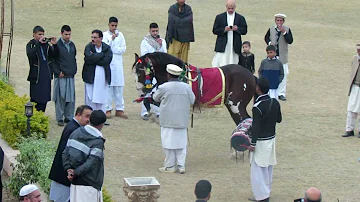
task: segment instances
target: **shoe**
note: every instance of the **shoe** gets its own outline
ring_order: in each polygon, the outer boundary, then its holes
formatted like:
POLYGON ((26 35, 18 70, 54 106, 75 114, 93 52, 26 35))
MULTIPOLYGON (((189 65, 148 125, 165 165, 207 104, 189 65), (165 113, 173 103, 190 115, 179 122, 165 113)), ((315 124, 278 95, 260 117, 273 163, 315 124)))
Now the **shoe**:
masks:
POLYGON ((175 173, 176 171, 176 170, 175 166, 171 167, 163 167, 159 168, 159 171, 165 173, 175 173))
POLYGON ((183 166, 178 166, 178 170, 180 174, 184 174, 185 172, 185 167, 183 166))
POLYGON ((111 117, 111 110, 107 110, 109 111, 106 111, 106 115, 107 119, 110 119, 111 117))
POLYGON ((115 116, 118 117, 126 119, 128 119, 128 117, 129 116, 125 115, 124 111, 120 110, 116 110, 115 116))
POLYGON ((58 126, 64 126, 65 125, 63 120, 59 120, 61 121, 58 121, 58 126))
POLYGON ((354 136, 354 131, 346 131, 346 133, 341 136, 343 137, 347 137, 354 136))
POLYGON ((66 123, 66 124, 70 122, 70 120, 68 119, 64 119, 64 123, 66 123))
POLYGON ((149 114, 144 114, 146 115, 142 116, 142 119, 146 121, 149 120, 149 114))
POLYGON ((281 95, 277 97, 279 98, 277 99, 283 100, 281 101, 286 101, 287 100, 285 96, 281 95))
POLYGON ((106 121, 104 124, 104 125, 109 126, 111 124, 106 121))

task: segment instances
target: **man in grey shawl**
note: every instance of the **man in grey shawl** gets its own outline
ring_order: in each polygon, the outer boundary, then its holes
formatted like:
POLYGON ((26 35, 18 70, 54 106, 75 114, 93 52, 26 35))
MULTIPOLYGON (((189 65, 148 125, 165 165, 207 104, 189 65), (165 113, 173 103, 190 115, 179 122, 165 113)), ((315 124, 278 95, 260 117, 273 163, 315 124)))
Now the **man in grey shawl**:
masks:
POLYGON ((166 36, 166 41, 168 48, 168 53, 180 59, 185 62, 188 62, 188 52, 190 48, 190 42, 194 42, 193 14, 190 5, 185 4, 185 0, 177 0, 177 2, 169 8, 168 13, 168 22, 166 36))
POLYGON ((77 72, 76 53, 76 48, 74 43, 70 40, 71 36, 71 29, 68 25, 64 25, 61 29, 61 37, 58 41, 58 54, 53 62, 54 82, 53 101, 55 102, 56 118, 59 126, 64 126, 64 122, 67 123, 73 119, 75 107, 75 91, 74 76, 77 72))

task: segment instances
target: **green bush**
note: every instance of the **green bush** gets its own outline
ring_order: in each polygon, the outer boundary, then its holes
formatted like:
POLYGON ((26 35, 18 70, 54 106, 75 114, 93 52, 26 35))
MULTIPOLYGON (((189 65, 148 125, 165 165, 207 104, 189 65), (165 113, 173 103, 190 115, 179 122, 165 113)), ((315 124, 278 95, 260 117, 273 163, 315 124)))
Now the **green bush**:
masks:
MULTIPOLYGON (((49 194, 50 191, 51 181, 48 177, 56 151, 57 142, 53 141, 49 141, 45 139, 37 139, 36 137, 26 138, 28 139, 23 138, 20 144, 18 145, 20 153, 16 158, 18 163, 15 167, 14 171, 8 182, 5 183, 8 190, 10 190, 13 196, 17 197, 21 187, 27 184, 32 183, 38 183, 46 194, 49 194)), ((104 186, 102 192, 104 202, 113 202, 110 195, 104 186)))
POLYGON ((103 202, 113 202, 113 201, 110 194, 109 193, 105 187, 102 188, 103 202))
MULTIPOLYGON (((24 113, 24 105, 28 102, 29 98, 25 96, 21 97, 17 96, 11 86, 0 81, 0 132, 2 135, 2 137, 11 147, 16 148, 18 144, 22 137, 26 137, 27 119, 24 113)), ((49 120, 47 116, 43 112, 39 112, 34 109, 34 112, 30 122, 32 136, 39 138, 46 138, 49 130, 49 120)))
POLYGON ((21 187, 27 184, 32 183, 37 183, 41 186, 45 193, 49 194, 50 189, 51 181, 48 177, 56 150, 56 142, 50 141, 45 140, 47 139, 38 139, 35 137, 33 137, 21 140, 23 140, 18 146, 20 153, 16 158, 18 163, 15 167, 15 169, 7 185, 13 195, 17 196, 21 187))

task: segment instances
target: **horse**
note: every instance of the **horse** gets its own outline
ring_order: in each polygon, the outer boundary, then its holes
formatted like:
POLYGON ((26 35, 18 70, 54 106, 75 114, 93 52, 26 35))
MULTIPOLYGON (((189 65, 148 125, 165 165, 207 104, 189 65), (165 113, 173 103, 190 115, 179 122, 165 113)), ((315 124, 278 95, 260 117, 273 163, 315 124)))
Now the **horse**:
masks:
MULTIPOLYGON (((196 79, 199 87, 194 93, 196 96, 196 105, 205 104, 200 102, 201 95, 200 82, 201 74, 208 70, 217 68, 197 68, 193 66, 190 66, 178 58, 166 53, 158 52, 146 54, 140 57, 135 52, 135 61, 132 67, 133 73, 135 74, 139 95, 143 95, 150 91, 146 87, 150 76, 150 81, 155 77, 157 81, 157 85, 161 85, 163 83, 168 81, 166 66, 169 64, 174 64, 180 67, 184 70, 184 73, 189 73, 197 74, 197 78, 189 78, 187 75, 183 81, 194 82, 196 79)), ((223 73, 224 87, 224 97, 221 101, 227 108, 235 124, 238 125, 242 121, 250 117, 246 109, 248 104, 255 95, 256 82, 255 78, 249 70, 239 65, 233 64, 223 66, 219 67, 219 71, 223 73)), ((208 78, 203 77, 205 83, 207 79, 212 80, 211 76, 208 78)))

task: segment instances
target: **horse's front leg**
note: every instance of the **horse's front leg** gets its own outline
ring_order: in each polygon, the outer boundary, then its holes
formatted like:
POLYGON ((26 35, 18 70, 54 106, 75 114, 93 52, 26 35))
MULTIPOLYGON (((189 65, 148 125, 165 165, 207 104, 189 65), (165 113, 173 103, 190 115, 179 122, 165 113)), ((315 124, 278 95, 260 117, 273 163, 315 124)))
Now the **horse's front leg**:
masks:
POLYGON ((241 104, 241 100, 236 99, 236 95, 235 93, 235 97, 233 92, 230 92, 227 97, 226 102, 226 106, 230 114, 236 125, 238 125, 242 119, 241 114, 240 108, 241 104))
POLYGON ((243 120, 247 118, 249 118, 249 116, 247 112, 246 107, 249 101, 247 100, 245 100, 245 101, 241 99, 241 95, 236 93, 230 92, 227 98, 227 100, 226 105, 236 125, 237 125, 243 120))

